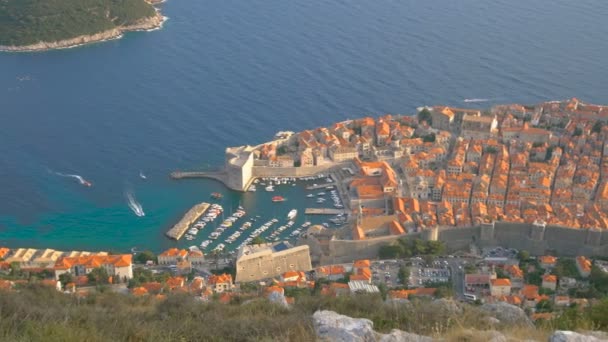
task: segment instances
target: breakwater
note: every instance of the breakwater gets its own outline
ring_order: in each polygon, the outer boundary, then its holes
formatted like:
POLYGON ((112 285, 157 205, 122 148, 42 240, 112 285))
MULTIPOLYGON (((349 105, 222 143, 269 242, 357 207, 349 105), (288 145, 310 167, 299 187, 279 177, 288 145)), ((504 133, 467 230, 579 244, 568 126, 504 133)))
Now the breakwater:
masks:
POLYGON ((204 202, 198 204, 193 207, 183 216, 181 220, 172 227, 166 234, 170 238, 178 240, 182 237, 189 227, 192 224, 202 215, 203 215, 210 205, 209 203, 204 202))

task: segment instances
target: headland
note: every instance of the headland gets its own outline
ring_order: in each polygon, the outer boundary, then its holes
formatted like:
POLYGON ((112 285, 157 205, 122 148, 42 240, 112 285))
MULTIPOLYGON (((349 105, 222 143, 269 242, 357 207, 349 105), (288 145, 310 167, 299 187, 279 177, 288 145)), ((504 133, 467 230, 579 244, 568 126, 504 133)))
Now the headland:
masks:
POLYGON ((0 21, 0 28, 3 32, 0 36, 0 51, 11 52, 31 52, 70 48, 92 43, 99 42, 121 38, 125 32, 134 31, 149 31, 161 28, 166 19, 155 6, 163 1, 149 0, 130 0, 120 3, 108 2, 104 0, 88 0, 81 4, 75 4, 62 0, 51 6, 52 10, 48 14, 44 8, 44 4, 38 0, 30 1, 25 5, 20 5, 12 0, 0 6, 8 14, 6 20, 0 21), (38 23, 25 26, 23 17, 38 23), (81 22, 87 22, 86 26, 81 22))

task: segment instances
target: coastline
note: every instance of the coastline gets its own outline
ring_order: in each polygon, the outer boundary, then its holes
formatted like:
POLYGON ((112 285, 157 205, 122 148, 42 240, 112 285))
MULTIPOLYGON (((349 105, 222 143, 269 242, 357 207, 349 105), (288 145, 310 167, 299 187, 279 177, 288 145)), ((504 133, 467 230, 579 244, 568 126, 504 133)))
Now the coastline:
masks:
POLYGON ((6 46, 0 45, 0 52, 39 52, 62 49, 67 49, 77 47, 84 45, 113 40, 122 38, 125 32, 146 31, 152 31, 161 29, 164 23, 168 18, 162 15, 160 11, 156 8, 156 15, 146 18, 135 24, 117 27, 113 29, 100 32, 90 35, 83 35, 68 39, 52 42, 40 42, 33 44, 21 46, 6 46))

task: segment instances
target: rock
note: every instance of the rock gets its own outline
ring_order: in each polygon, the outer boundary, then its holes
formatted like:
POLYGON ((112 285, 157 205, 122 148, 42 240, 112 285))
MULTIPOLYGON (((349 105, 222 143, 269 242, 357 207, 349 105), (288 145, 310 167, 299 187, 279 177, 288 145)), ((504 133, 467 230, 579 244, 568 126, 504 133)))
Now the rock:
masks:
POLYGON ((284 307, 288 307, 288 304, 284 295, 284 294, 277 292, 272 292, 268 295, 268 299, 272 302, 280 305, 284 307))
POLYGON ((462 313, 462 308, 458 304, 458 303, 453 300, 449 299, 442 298, 435 300, 431 303, 431 306, 434 311, 443 313, 449 315, 454 315, 462 313))
POLYGON ((390 333, 382 336, 379 341, 382 342, 431 342, 434 340, 430 337, 424 336, 406 332, 397 329, 393 329, 390 333))
POLYGON ((494 330, 487 330, 489 331, 481 330, 465 329, 460 331, 459 331, 450 336, 452 339, 460 341, 477 341, 500 342, 507 342, 508 340, 506 336, 499 332, 494 330))
MULTIPOLYGON (((556 331, 549 337, 549 342, 593 342, 608 341, 608 339, 594 336, 594 332, 583 334, 578 333, 571 331, 556 331)), ((601 336, 606 336, 604 335, 598 335, 601 336)))
POLYGON ((496 303, 488 303, 484 304, 479 308, 483 311, 485 311, 505 324, 524 324, 531 327, 533 324, 529 317, 525 313, 522 309, 516 306, 507 303, 501 302, 496 303))
POLYGON ((493 317, 489 316, 491 317, 487 317, 483 320, 491 326, 494 326, 500 323, 500 320, 494 317, 493 317))
POLYGON ((313 323, 316 334, 319 340, 323 341, 354 342, 376 342, 375 333, 373 329, 373 322, 368 319, 361 319, 353 318, 330 311, 324 310, 313 313, 313 323))

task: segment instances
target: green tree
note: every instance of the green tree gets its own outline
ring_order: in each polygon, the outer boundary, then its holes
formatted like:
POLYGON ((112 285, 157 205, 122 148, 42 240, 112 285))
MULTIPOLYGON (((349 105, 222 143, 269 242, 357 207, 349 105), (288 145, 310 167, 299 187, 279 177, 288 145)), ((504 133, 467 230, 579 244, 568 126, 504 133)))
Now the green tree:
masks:
POLYGON ((395 245, 389 245, 381 246, 378 253, 380 259, 393 259, 401 257, 403 253, 403 249, 401 245, 397 244, 395 245))
POLYGON ((528 251, 524 250, 520 250, 517 256, 520 262, 522 262, 527 261, 530 257, 530 253, 528 251))
POLYGON ((430 125, 432 125, 432 117, 431 113, 427 108, 423 108, 418 114, 418 121, 420 122, 425 121, 430 125))
POLYGON ((250 243, 250 245, 257 245, 266 243, 266 240, 260 236, 255 236, 250 243))
POLYGON ((536 311, 540 313, 547 312, 552 312, 554 309, 554 305, 552 301, 546 299, 542 299, 536 306, 536 311))
POLYGON ((109 276, 105 268, 101 267, 97 267, 92 270, 87 276, 90 283, 99 284, 107 284, 109 276))
POLYGON ((433 255, 440 255, 445 253, 445 244, 441 241, 428 241, 427 244, 427 253, 433 255))
POLYGON ((423 137, 423 142, 435 142, 436 140, 436 135, 433 133, 431 133, 423 137))
POLYGON ((581 136, 583 132, 584 131, 580 128, 579 127, 575 128, 575 129, 573 133, 573 136, 581 136))
POLYGON ((599 121, 596 121, 592 128, 591 132, 594 133, 600 133, 604 124, 602 121, 598 120, 599 121))
POLYGON ((22 274, 21 268, 19 263, 17 262, 11 262, 9 266, 10 270, 10 275, 15 277, 16 276, 21 276, 22 274))
POLYGON ((405 266, 401 266, 399 270, 397 275, 400 282, 405 286, 409 285, 408 284, 410 273, 410 272, 409 268, 405 266))
POLYGON ((486 147, 484 151, 486 152, 484 153, 492 154, 496 154, 498 151, 496 147, 492 146, 487 146, 489 147, 486 147))
POLYGON ((71 273, 64 273, 59 276, 59 280, 64 287, 69 283, 73 282, 73 277, 71 273))
POLYGON ((136 254, 135 258, 134 258, 137 263, 144 264, 148 262, 146 261, 152 261, 156 263, 157 262, 157 258, 155 254, 150 251, 144 251, 136 254))

